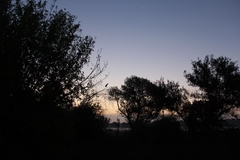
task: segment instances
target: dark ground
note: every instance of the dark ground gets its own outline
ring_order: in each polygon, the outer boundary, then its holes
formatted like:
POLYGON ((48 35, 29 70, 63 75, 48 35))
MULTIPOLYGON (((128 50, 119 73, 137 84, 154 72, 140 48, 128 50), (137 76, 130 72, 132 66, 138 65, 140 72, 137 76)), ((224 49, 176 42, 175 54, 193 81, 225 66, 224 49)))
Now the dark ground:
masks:
POLYGON ((75 140, 71 142, 67 142, 63 143, 59 141, 51 142, 38 142, 40 141, 23 142, 8 144, 6 146, 2 151, 4 152, 1 159, 5 159, 44 160, 64 159, 71 160, 91 160, 95 159, 102 160, 140 160, 138 159, 152 160, 156 159, 161 160, 171 160, 175 159, 194 160, 236 160, 240 159, 239 155, 240 153, 239 146, 240 142, 239 131, 232 131, 222 134, 218 134, 211 137, 194 140, 184 135, 180 138, 176 139, 169 137, 155 137, 139 135, 133 135, 128 132, 114 132, 113 131, 105 135, 89 139, 75 140))

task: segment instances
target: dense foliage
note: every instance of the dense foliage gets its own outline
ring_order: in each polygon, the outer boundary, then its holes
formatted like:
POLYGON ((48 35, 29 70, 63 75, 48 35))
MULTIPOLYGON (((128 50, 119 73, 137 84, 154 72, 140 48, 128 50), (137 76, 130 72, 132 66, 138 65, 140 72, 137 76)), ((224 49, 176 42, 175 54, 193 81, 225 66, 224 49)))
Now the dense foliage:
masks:
POLYGON ((118 109, 122 115, 126 118, 131 128, 135 128, 144 127, 145 124, 149 122, 153 119, 157 117, 161 108, 156 107, 156 105, 154 99, 154 89, 155 85, 148 80, 143 78, 140 78, 136 76, 133 76, 129 78, 126 78, 125 83, 126 84, 121 86, 121 90, 116 87, 114 87, 110 88, 109 93, 111 99, 116 100, 117 100, 118 109))
POLYGON ((237 63, 226 57, 213 58, 215 57, 207 55, 203 61, 199 59, 196 61, 192 61, 193 73, 188 73, 184 70, 184 74, 190 86, 197 87, 196 92, 191 93, 174 81, 167 80, 166 83, 163 78, 153 83, 146 79, 134 76, 125 79, 125 84, 120 87, 122 88, 114 87, 110 88, 109 91, 110 100, 116 100, 119 112, 124 116, 131 127, 134 128, 134 124, 145 124, 152 122, 161 117, 161 111, 167 110, 167 111, 183 120, 186 125, 188 131, 194 134, 198 132, 208 132, 211 130, 219 129, 224 115, 229 114, 239 108, 240 92, 240 72, 237 63))
POLYGON ((28 0, 26 4, 19 1, 13 3, 9 0, 5 0, 1 2, 1 47, 1 77, 3 77, 1 87, 4 94, 3 101, 12 102, 16 101, 16 97, 26 92, 30 93, 37 101, 41 101, 43 104, 57 106, 64 108, 70 108, 74 100, 81 100, 82 96, 88 93, 94 86, 93 80, 106 69, 106 64, 101 69, 100 62, 100 55, 97 56, 96 64, 92 67, 89 76, 84 73, 83 67, 90 63, 90 57, 93 50, 95 41, 91 36, 81 36, 80 23, 75 23, 76 17, 64 10, 57 10, 56 6, 52 5, 49 11, 46 6, 47 2, 28 0))
POLYGON ((47 1, 38 1, 32 0, 22 1, 0 0, 0 7, 0 70, 1 80, 0 87, 2 93, 0 97, 1 110, 0 115, 0 129, 1 127, 0 139, 1 147, 6 156, 15 156, 9 152, 16 152, 16 155, 27 155, 29 149, 32 153, 28 156, 32 156, 38 152, 44 152, 39 158, 45 159, 44 155, 53 152, 60 152, 66 149, 68 145, 74 144, 76 140, 85 139, 83 132, 94 135, 105 130, 108 120, 103 114, 100 104, 91 101, 99 92, 95 88, 105 77, 98 79, 107 67, 107 64, 100 65, 101 54, 97 54, 95 63, 91 61, 95 40, 90 36, 83 36, 80 28, 80 24, 75 22, 76 18, 67 11, 62 9, 58 10, 54 2, 48 9, 47 1), (89 66, 89 73, 86 73, 85 66, 89 66), (89 102, 85 105, 81 102, 86 101, 89 102), (55 147, 57 151, 50 151, 55 147), (92 123, 87 125, 90 121, 92 123))
POLYGON ((230 58, 221 56, 215 59, 213 55, 207 55, 204 60, 200 60, 192 61, 192 67, 193 72, 191 73, 184 72, 184 76, 185 76, 189 84, 194 87, 198 87, 198 92, 191 94, 196 99, 192 105, 189 109, 191 120, 195 119, 196 122, 201 129, 212 129, 217 127, 219 120, 221 120, 223 116, 239 108, 240 106, 240 73, 238 65, 237 67, 237 62, 233 62, 230 58))
POLYGON ((145 127, 145 126, 154 121, 158 119, 160 115, 160 111, 166 109, 172 111, 172 110, 177 111, 175 109, 187 101, 187 97, 185 93, 185 89, 180 87, 179 84, 173 81, 169 81, 165 82, 163 78, 158 81, 154 83, 145 78, 141 78, 136 76, 132 76, 125 79, 125 84, 121 86, 121 90, 117 87, 111 87, 109 90, 109 99, 117 102, 118 109, 120 113, 127 121, 133 130, 145 127))

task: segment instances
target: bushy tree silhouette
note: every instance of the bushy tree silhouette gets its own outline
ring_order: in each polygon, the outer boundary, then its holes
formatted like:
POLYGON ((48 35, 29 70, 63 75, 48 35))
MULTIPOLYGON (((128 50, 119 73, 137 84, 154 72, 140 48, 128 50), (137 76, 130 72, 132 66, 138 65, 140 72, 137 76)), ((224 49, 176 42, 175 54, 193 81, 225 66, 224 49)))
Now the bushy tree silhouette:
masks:
POLYGON ((145 125, 158 116, 161 109, 161 108, 157 106, 155 99, 155 95, 157 87, 151 82, 148 79, 142 78, 136 76, 132 76, 125 79, 125 84, 121 86, 121 89, 114 87, 110 88, 109 91, 110 99, 112 100, 116 100, 117 102, 118 110, 122 116, 124 116, 132 129, 137 130, 141 128, 144 128, 145 125))
MULTIPOLYGON (((76 17, 65 10, 59 10, 54 2, 48 9, 47 1, 40 1, 30 0, 24 1, 18 0, 14 1, 10 0, 0 0, 0 71, 1 79, 0 88, 2 93, 0 97, 1 110, 0 117, 0 127, 2 131, 0 134, 0 143, 6 146, 5 149, 9 151, 15 145, 20 148, 28 147, 30 150, 33 141, 38 142, 44 142, 55 145, 61 141, 67 142, 75 133, 72 127, 72 123, 68 111, 74 106, 74 102, 80 102, 87 97, 88 101, 99 93, 95 88, 107 75, 101 79, 97 79, 105 70, 107 66, 106 62, 102 65, 100 62, 101 58, 99 51, 97 55, 95 63, 90 59, 93 52, 95 41, 91 36, 83 36, 80 27, 80 23, 76 22, 76 17), (89 65, 89 73, 85 72, 84 67, 89 65)), ((98 108, 91 110, 91 106, 89 111, 93 112, 93 116, 99 116, 95 113, 98 108)))
POLYGON ((81 141, 87 141, 85 142, 91 141, 93 142, 97 138, 102 135, 103 135, 110 121, 110 119, 105 117, 103 114, 103 111, 101 106, 99 103, 91 101, 82 101, 79 105, 71 109, 70 113, 71 117, 73 120, 73 127, 76 132, 77 132, 78 138, 81 141))
POLYGON ((121 86, 121 89, 114 87, 110 88, 109 91, 110 100, 114 100, 117 102, 118 110, 126 119, 129 124, 133 130, 136 128, 142 128, 151 122, 157 119, 160 115, 160 110, 165 109, 172 111, 178 112, 182 105, 189 102, 187 98, 187 93, 186 89, 180 87, 179 84, 173 81, 169 81, 165 82, 163 78, 153 83, 147 79, 134 76, 132 76, 125 79, 125 84, 121 86))
POLYGON ((57 10, 57 7, 53 4, 50 11, 46 9, 46 1, 40 1, 30 0, 25 4, 20 1, 13 3, 9 0, 5 0, 1 2, 1 76, 5 78, 2 79, 1 88, 4 94, 2 97, 4 101, 13 102, 20 93, 27 91, 31 91, 36 100, 46 103, 65 108, 71 107, 74 99, 79 99, 95 86, 94 79, 105 70, 106 64, 100 67, 100 55, 97 56, 96 64, 92 67, 89 76, 84 73, 83 67, 90 63, 90 57, 93 50, 95 41, 91 36, 81 36, 80 23, 75 23, 76 17, 64 10, 57 10))
POLYGON ((195 99, 193 104, 187 108, 188 116, 189 120, 188 121, 192 123, 194 122, 196 123, 192 125, 198 126, 200 130, 210 130, 216 128, 220 119, 221 119, 223 115, 228 113, 235 109, 239 108, 240 100, 240 76, 239 67, 237 66, 237 62, 234 62, 229 58, 221 56, 215 59, 213 55, 206 55, 204 60, 200 60, 192 61, 193 73, 188 73, 184 70, 184 74, 190 86, 198 87, 198 92, 191 94, 195 99))

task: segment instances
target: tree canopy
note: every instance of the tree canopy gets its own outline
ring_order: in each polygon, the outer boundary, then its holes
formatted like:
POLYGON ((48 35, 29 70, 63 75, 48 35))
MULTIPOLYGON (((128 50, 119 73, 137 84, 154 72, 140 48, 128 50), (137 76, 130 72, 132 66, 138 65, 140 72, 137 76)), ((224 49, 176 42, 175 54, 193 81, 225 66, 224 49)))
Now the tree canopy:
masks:
POLYGON ((21 95, 26 92, 30 93, 38 101, 45 105, 59 106, 63 108, 70 108, 75 99, 81 100, 84 95, 87 95, 100 80, 96 82, 94 79, 102 73, 106 68, 107 64, 100 65, 100 54, 97 55, 96 63, 92 67, 89 74, 85 73, 83 68, 90 63, 90 58, 94 48, 95 40, 90 36, 83 36, 80 27, 80 23, 75 22, 77 17, 64 10, 58 10, 54 3, 49 10, 47 7, 47 1, 43 1, 27 0, 26 4, 19 0, 15 1, 7 0, 0 1, 0 25, 1 33, 0 31, 1 41, 0 39, 1 68, 0 72, 2 78, 1 87, 3 94, 1 102, 14 102, 21 95))
POLYGON ((207 55, 203 61, 199 59, 195 61, 192 61, 193 71, 191 74, 184 71, 184 75, 190 86, 197 87, 197 92, 190 93, 188 90, 181 86, 176 82, 167 80, 166 83, 163 78, 153 83, 147 79, 134 76, 129 77, 125 79, 124 85, 122 85, 120 89, 117 87, 111 87, 109 91, 110 100, 116 100, 119 112, 124 116, 131 126, 134 124, 146 124, 155 120, 160 116, 160 111, 166 109, 181 118, 186 124, 190 131, 205 130, 216 128, 221 120, 223 115, 230 113, 239 107, 240 95, 240 72, 236 62, 231 61, 231 58, 223 57, 214 58, 213 55, 207 55))
POLYGON ((167 109, 171 111, 178 111, 175 109, 187 101, 187 97, 184 93, 185 89, 180 87, 179 84, 173 81, 169 81, 165 82, 163 78, 158 81, 154 83, 145 78, 141 78, 136 76, 132 76, 125 79, 124 85, 122 85, 120 89, 117 87, 110 87, 109 92, 110 100, 115 100, 117 103, 119 113, 124 116, 129 124, 133 128, 139 126, 143 127, 147 124, 153 121, 157 120, 160 115, 160 110, 167 109))
POLYGON ((230 58, 221 56, 215 59, 213 55, 206 55, 204 60, 200 60, 192 61, 192 67, 193 73, 188 73, 184 70, 184 75, 190 85, 194 87, 198 87, 198 92, 192 94, 195 99, 193 105, 189 109, 189 116, 197 120, 198 119, 197 123, 201 123, 202 127, 207 128, 211 128, 216 127, 217 123, 222 117, 223 115, 228 113, 233 110, 240 107, 239 103, 240 99, 240 75, 239 68, 237 62, 233 62, 230 58))
POLYGON ((0 97, 1 110, 0 115, 0 126, 1 130, 0 137, 1 145, 8 157, 11 153, 29 151, 24 155, 35 154, 41 150, 42 159, 46 153, 42 149, 49 146, 46 150, 51 150, 51 148, 57 148, 59 158, 62 152, 69 144, 73 144, 76 139, 84 139, 87 134, 94 134, 105 129, 109 120, 103 116, 100 104, 91 101, 93 97, 99 93, 96 87, 107 75, 100 79, 100 75, 105 71, 107 64, 101 64, 101 56, 99 52, 97 53, 95 63, 92 59, 94 50, 95 39, 89 35, 84 36, 80 27, 80 23, 76 22, 77 18, 69 12, 62 9, 58 9, 54 2, 49 8, 46 0, 37 1, 33 0, 22 1, 18 0, 0 0, 0 71, 1 79, 0 88, 2 93, 0 97), (76 106, 74 102, 82 102, 76 106), (84 129, 86 134, 82 134, 84 129))
POLYGON ((132 128, 141 126, 145 124, 150 121, 157 116, 158 116, 158 112, 160 108, 157 108, 154 99, 155 98, 153 94, 154 92, 155 85, 148 80, 146 79, 135 76, 132 76, 125 79, 125 84, 121 86, 121 90, 116 87, 112 87, 109 91, 110 99, 118 101, 117 102, 117 104, 119 112, 126 118, 129 124, 132 128))

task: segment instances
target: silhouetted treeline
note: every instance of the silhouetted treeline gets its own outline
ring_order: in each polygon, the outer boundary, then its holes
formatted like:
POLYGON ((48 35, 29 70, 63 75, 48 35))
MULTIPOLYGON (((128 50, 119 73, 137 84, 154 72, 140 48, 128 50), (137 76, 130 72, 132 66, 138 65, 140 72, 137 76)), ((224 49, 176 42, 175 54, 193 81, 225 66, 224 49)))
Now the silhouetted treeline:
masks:
MULTIPOLYGON (((22 1, 0 0, 0 46, 1 66, 0 70, 1 78, 1 92, 0 101, 1 105, 0 118, 0 142, 2 150, 1 159, 79 159, 174 159, 178 158, 191 159, 235 159, 237 148, 233 147, 239 143, 239 129, 222 127, 223 115, 230 114, 236 117, 233 113, 239 108, 240 98, 240 75, 237 63, 226 57, 220 57, 206 56, 204 60, 192 61, 193 73, 183 72, 189 84, 199 88, 197 93, 189 93, 184 87, 180 87, 177 82, 161 79, 155 82, 136 76, 127 77, 124 85, 120 87, 112 87, 108 90, 109 98, 117 102, 119 111, 125 118, 131 129, 123 132, 108 130, 110 120, 104 116, 102 107, 95 98, 99 95, 100 91, 96 90, 96 86, 101 83, 103 79, 97 79, 105 70, 108 64, 100 65, 101 56, 97 55, 96 63, 90 69, 89 74, 85 74, 83 67, 92 64, 90 57, 94 48, 95 40, 90 36, 81 35, 80 23, 75 23, 76 17, 65 10, 58 10, 54 2, 48 10, 46 1, 38 1, 32 0, 22 1)), ((120 127, 118 121, 115 126, 120 127)))
POLYGON ((108 92, 109 94, 109 99, 117 102, 117 106, 120 113, 128 122, 132 130, 137 132, 148 125, 148 124, 159 120, 163 116, 165 111, 175 116, 179 119, 183 120, 186 125, 187 130, 195 138, 203 134, 207 134, 210 132, 221 128, 221 122, 225 115, 230 115, 236 118, 237 111, 240 105, 240 72, 236 62, 231 61, 231 59, 226 57, 220 57, 216 58, 212 55, 207 55, 203 61, 199 59, 196 61, 192 61, 193 71, 192 73, 183 72, 190 86, 197 87, 196 92, 191 93, 185 88, 180 86, 177 82, 161 79, 155 82, 152 82, 147 79, 136 76, 127 77, 124 83, 120 88, 116 87, 111 87, 108 92))

